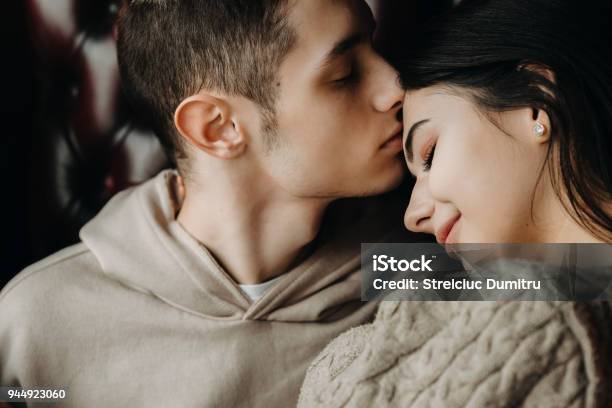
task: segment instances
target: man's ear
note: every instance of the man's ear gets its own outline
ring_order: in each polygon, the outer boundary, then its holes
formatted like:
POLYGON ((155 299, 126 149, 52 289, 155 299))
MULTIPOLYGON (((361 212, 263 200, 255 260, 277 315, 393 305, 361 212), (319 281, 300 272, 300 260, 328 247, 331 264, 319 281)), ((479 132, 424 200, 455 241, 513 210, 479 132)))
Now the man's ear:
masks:
POLYGON ((188 97, 182 101, 175 111, 174 118, 175 125, 178 131, 185 140, 197 148, 215 157, 229 159, 237 157, 243 153, 246 147, 245 137, 236 125, 231 107, 224 99, 203 93, 188 97))

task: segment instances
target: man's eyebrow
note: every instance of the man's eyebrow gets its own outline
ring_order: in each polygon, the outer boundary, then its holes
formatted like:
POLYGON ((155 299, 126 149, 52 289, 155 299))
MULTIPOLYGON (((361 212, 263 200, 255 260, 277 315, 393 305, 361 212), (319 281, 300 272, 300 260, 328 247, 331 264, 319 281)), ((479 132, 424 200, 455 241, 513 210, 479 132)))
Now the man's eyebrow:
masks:
POLYGON ((334 46, 327 54, 324 58, 320 67, 324 67, 330 64, 332 61, 346 53, 357 45, 370 39, 369 38, 366 32, 357 32, 350 35, 336 44, 334 46))
POLYGON ((412 143, 414 136, 414 134, 419 127, 426 123, 430 121, 430 119, 424 119, 412 125, 412 126, 408 132, 405 142, 404 148, 405 148, 407 158, 409 162, 413 162, 413 152, 412 143))

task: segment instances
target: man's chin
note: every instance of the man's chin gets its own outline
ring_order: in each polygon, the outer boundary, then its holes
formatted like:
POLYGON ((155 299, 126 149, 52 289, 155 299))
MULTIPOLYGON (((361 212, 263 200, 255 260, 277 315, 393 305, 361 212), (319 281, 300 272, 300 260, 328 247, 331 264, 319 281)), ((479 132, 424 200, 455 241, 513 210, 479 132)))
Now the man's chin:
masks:
POLYGON ((385 181, 380 183, 380 191, 376 194, 380 194, 388 192, 398 187, 403 181, 406 175, 405 166, 403 162, 398 160, 394 165, 389 171, 385 181))
POLYGON ((356 196, 373 196, 383 194, 391 191, 400 186, 404 178, 405 174, 401 166, 397 171, 390 171, 383 176, 378 177, 368 183, 361 186, 362 190, 360 194, 356 194, 356 196))

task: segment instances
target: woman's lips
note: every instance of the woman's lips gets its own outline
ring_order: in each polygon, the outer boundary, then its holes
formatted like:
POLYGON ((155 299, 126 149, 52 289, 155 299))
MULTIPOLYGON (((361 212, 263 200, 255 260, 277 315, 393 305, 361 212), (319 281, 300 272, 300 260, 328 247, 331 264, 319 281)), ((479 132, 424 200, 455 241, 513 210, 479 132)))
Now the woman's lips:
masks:
POLYGON ((460 214, 454 218, 449 221, 436 235, 436 239, 439 244, 445 244, 452 243, 457 229, 456 227, 461 216, 460 214))
POLYGON ((456 238, 457 232, 459 229, 459 221, 461 217, 460 215, 453 224, 451 229, 448 234, 446 238, 445 244, 451 244, 456 242, 456 238))

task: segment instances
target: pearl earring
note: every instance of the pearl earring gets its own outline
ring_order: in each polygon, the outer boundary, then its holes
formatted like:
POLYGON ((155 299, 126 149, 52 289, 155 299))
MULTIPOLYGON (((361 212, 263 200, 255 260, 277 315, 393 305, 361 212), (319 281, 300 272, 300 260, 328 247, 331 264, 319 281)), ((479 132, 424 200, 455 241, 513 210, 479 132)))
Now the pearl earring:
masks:
POLYGON ((545 134, 546 130, 546 129, 544 125, 538 122, 536 122, 533 128, 534 134, 535 132, 536 137, 541 137, 545 134))

